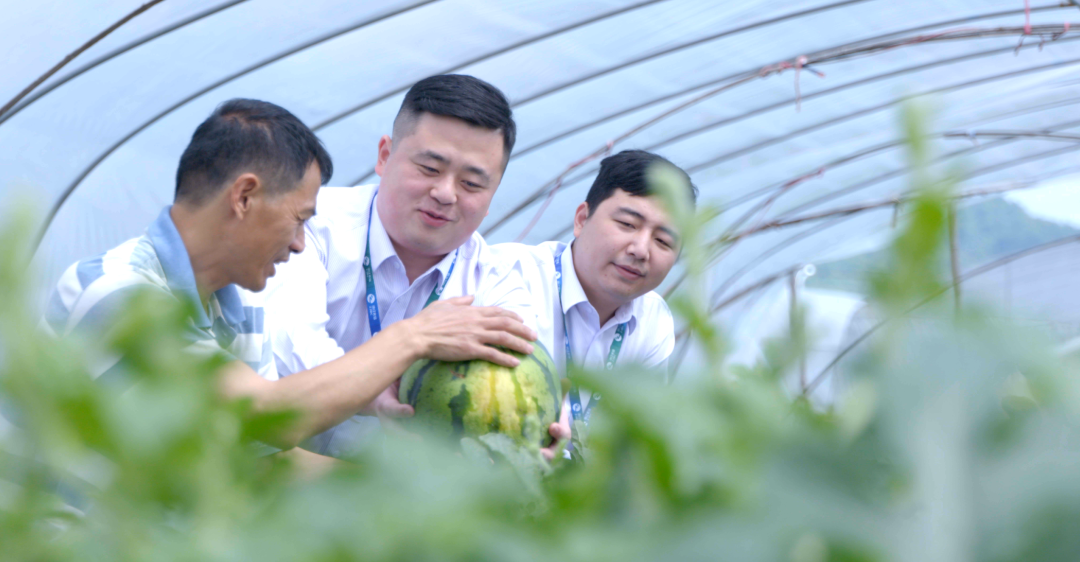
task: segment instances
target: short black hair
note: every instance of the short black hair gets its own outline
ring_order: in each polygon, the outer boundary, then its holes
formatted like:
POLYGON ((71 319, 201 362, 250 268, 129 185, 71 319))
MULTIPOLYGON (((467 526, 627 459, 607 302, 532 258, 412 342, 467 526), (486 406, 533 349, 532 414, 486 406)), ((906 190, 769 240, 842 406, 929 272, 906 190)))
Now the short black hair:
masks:
POLYGON ((696 204, 698 192, 686 172, 662 156, 642 150, 625 150, 602 160, 599 172, 585 199, 591 216, 602 202, 612 196, 617 188, 636 196, 647 196, 653 193, 648 183, 647 172, 652 165, 661 163, 669 166, 684 178, 690 193, 691 204, 696 204))
POLYGON ((503 166, 508 161, 516 139, 516 125, 513 119, 510 105, 505 96, 498 88, 473 76, 453 74, 430 76, 414 84, 407 92, 394 122, 394 137, 399 138, 407 136, 413 132, 416 121, 422 113, 427 113, 456 118, 474 126, 502 132, 504 145, 503 166))
POLYGON ((272 103, 250 99, 233 99, 220 104, 210 116, 197 127, 189 144, 181 156, 177 172, 175 201, 200 205, 222 188, 226 182, 247 171, 263 172, 269 192, 284 192, 295 189, 313 160, 318 164, 324 185, 334 173, 331 157, 316 135, 292 113, 272 103))

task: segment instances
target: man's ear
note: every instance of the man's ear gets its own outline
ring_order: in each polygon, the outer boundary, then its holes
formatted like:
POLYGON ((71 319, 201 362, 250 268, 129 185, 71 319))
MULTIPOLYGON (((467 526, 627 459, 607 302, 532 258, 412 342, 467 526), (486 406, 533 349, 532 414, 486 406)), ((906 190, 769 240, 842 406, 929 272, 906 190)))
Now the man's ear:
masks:
POLYGON ((375 167, 375 171, 378 176, 382 177, 384 173, 386 163, 392 150, 392 138, 388 135, 383 135, 380 139, 378 145, 377 162, 375 167))
POLYGON ((579 236, 585 223, 589 217, 589 207, 587 202, 583 202, 576 208, 574 219, 574 234, 575 238, 579 236))
POLYGON ((256 197, 262 195, 264 187, 259 177, 251 173, 245 173, 237 177, 227 190, 231 213, 242 221, 251 211, 256 197))

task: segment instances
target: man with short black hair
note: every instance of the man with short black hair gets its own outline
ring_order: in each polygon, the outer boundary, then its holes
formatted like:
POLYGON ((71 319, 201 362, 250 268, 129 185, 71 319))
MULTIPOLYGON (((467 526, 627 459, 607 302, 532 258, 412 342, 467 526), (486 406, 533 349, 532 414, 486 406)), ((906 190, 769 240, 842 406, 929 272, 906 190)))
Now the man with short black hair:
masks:
MULTIPOLYGON (((158 290, 196 305, 188 334, 191 353, 225 354, 233 360, 224 370, 222 384, 226 396, 251 398, 255 412, 291 410, 300 415, 294 427, 269 441, 285 449, 350 417, 375 398, 415 360, 425 356, 450 360, 474 358, 470 350, 513 336, 498 330, 458 331, 456 322, 476 319, 452 307, 431 307, 422 326, 415 331, 387 330, 374 342, 317 367, 279 380, 267 327, 275 319, 264 315, 259 292, 278 266, 305 248, 305 222, 315 214, 318 189, 332 174, 332 161, 314 133, 288 111, 268 102, 241 99, 224 102, 197 128, 179 163, 175 203, 165 208, 144 235, 72 266, 61 277, 42 325, 57 336, 84 329, 107 328, 117 309, 136 289, 158 290)), ((94 374, 99 378, 125 382, 126 360, 120 357, 94 374)), ((330 461, 298 449, 289 454, 310 469, 330 461)), ((500 326, 518 334, 528 330, 503 311, 487 310, 508 320, 500 326)))
MULTIPOLYGON (((649 367, 663 367, 674 348, 674 326, 672 316, 663 298, 653 291, 665 278, 682 250, 678 226, 673 224, 659 197, 651 191, 647 177, 652 166, 668 166, 684 178, 690 200, 695 202, 697 192, 686 173, 661 156, 640 150, 627 150, 604 159, 584 202, 577 207, 574 218, 574 239, 571 243, 547 242, 534 246, 512 243, 494 245, 491 250, 499 259, 520 264, 532 297, 542 302, 543 309, 538 321, 539 341, 552 351, 554 361, 564 369, 569 362, 590 367, 612 369, 617 364, 635 363, 649 367)), ((560 423, 562 429, 551 428, 551 433, 569 433, 569 417, 587 422, 592 404, 589 393, 571 387, 560 423)))
MULTIPOLYGON (((488 246, 477 231, 499 184, 514 143, 516 129, 508 101, 497 88, 472 76, 442 75, 420 80, 406 93, 390 135, 379 140, 375 170, 381 179, 378 184, 351 188, 324 188, 318 199, 318 215, 307 224, 308 248, 282 269, 270 288, 269 309, 280 322, 274 336, 274 350, 280 372, 284 375, 321 365, 392 329, 421 330, 429 310, 445 305, 459 311, 456 329, 467 331, 481 329, 502 330, 503 337, 485 342, 530 354, 535 332, 512 329, 523 321, 535 323, 535 309, 516 266, 492 261, 488 246), (504 317, 483 310, 503 310, 504 317), (498 309, 468 306, 481 303, 498 309)), ((334 456, 348 455, 369 441, 379 423, 376 417, 358 416, 308 444, 314 450, 334 456)), ((413 408, 396 400, 396 384, 383 393, 365 413, 384 419, 412 415, 413 408)), ((514 367, 519 360, 495 347, 477 346, 475 357, 514 367)))

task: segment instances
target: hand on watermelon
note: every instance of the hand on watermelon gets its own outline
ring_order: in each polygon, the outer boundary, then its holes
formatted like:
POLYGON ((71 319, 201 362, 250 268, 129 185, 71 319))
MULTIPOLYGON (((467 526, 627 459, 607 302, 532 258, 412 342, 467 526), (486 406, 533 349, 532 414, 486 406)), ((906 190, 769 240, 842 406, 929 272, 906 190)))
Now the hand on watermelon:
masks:
POLYGON ((414 416, 414 408, 407 404, 402 404, 398 399, 400 377, 381 393, 364 409, 359 413, 377 417, 384 432, 390 435, 418 440, 419 436, 406 430, 396 419, 414 416))
POLYGON ((566 443, 571 437, 571 430, 569 425, 568 416, 564 415, 560 421, 550 425, 548 431, 553 439, 552 444, 548 447, 539 449, 546 460, 550 461, 560 454, 566 443))
POLYGON ((525 325, 516 313, 496 307, 471 306, 473 296, 466 296, 437 301, 412 318, 397 324, 409 323, 409 332, 419 346, 419 357, 447 361, 464 361, 480 359, 512 368, 520 364, 519 360, 499 347, 527 355, 533 353, 533 346, 528 342, 535 341, 537 335, 534 330, 525 325))
POLYGON ((371 416, 378 416, 380 420, 406 417, 410 417, 414 415, 414 411, 413 407, 407 404, 402 404, 398 399, 400 379, 396 379, 395 382, 385 389, 359 413, 371 416))

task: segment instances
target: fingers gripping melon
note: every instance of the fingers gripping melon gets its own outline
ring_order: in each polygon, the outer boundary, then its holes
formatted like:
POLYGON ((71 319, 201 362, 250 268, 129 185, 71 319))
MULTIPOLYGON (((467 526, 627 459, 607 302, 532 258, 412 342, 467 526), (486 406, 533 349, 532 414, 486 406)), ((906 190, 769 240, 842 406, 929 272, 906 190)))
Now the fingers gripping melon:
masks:
POLYGON ((398 399, 416 408, 413 423, 431 432, 454 438, 474 437, 494 432, 505 434, 522 444, 532 441, 545 445, 550 442, 547 426, 558 420, 562 394, 555 367, 547 351, 539 342, 534 342, 534 354, 527 356, 510 352, 522 361, 513 369, 480 360, 461 362, 443 362, 432 360, 422 360, 415 363, 402 375, 398 399))

